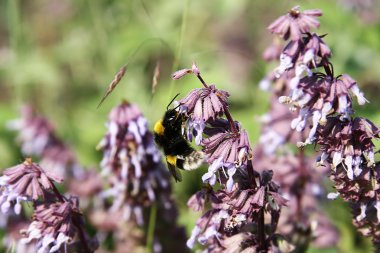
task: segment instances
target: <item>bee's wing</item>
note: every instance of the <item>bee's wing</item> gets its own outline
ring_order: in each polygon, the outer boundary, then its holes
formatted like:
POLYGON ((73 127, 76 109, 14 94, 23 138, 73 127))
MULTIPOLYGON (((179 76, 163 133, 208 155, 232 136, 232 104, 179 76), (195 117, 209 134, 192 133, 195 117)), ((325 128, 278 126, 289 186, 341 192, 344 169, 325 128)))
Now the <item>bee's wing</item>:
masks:
POLYGON ((170 172, 174 178, 176 182, 181 182, 182 180, 182 176, 178 168, 175 166, 169 163, 167 163, 168 167, 168 168, 170 172))

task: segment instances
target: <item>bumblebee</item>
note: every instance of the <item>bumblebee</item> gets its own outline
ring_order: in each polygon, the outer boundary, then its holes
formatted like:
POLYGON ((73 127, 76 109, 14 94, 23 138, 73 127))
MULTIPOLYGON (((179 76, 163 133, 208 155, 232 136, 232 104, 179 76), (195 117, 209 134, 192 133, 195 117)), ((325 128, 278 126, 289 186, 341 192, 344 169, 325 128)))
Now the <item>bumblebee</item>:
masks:
POLYGON ((180 172, 177 168, 185 170, 193 170, 198 168, 203 162, 205 156, 202 151, 198 151, 191 147, 189 143, 185 138, 182 131, 183 125, 187 120, 187 116, 181 113, 177 109, 178 107, 171 109, 167 109, 170 105, 178 95, 177 94, 169 104, 163 118, 161 120, 157 121, 154 127, 154 138, 157 145, 163 149, 166 159, 169 171, 177 182, 183 180, 180 172))

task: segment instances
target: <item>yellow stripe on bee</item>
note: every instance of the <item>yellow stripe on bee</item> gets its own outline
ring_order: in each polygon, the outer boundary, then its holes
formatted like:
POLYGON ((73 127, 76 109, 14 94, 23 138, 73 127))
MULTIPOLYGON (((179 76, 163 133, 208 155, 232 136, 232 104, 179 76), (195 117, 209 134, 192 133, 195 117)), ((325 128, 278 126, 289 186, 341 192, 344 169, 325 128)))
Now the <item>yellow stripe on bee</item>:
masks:
POLYGON ((166 159, 168 163, 174 166, 176 166, 176 160, 177 160, 176 156, 173 156, 170 155, 166 156, 166 159))
POLYGON ((164 133, 164 129, 165 129, 162 123, 162 120, 160 120, 156 122, 154 128, 154 132, 159 135, 163 135, 164 133))

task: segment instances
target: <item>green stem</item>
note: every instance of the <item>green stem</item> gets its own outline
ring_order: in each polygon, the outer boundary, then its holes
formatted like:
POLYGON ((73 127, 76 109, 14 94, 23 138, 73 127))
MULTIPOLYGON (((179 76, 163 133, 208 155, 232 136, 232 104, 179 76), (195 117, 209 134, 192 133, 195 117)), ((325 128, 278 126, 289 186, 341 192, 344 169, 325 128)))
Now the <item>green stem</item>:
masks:
POLYGON ((16 53, 17 52, 19 33, 20 35, 20 28, 19 7, 19 1, 17 0, 9 0, 8 3, 7 7, 8 21, 9 43, 10 48, 15 52, 12 53, 16 53))
MULTIPOLYGON (((190 0, 186 0, 185 4, 184 9, 182 13, 182 19, 180 35, 179 40, 174 58, 173 64, 172 67, 172 72, 178 70, 180 60, 182 56, 183 41, 187 25, 188 15, 189 6, 190 0)), ((169 86, 169 97, 171 97, 173 93, 174 87, 174 80, 172 79, 169 86)))
MULTIPOLYGON (((13 58, 9 66, 10 73, 12 73, 13 68, 17 67, 17 63, 19 50, 20 46, 19 44, 20 40, 20 33, 21 29, 20 20, 20 15, 19 0, 8 0, 7 7, 7 19, 8 27, 7 27, 9 35, 9 47, 13 55, 13 58)), ((13 101, 15 105, 19 105, 22 101, 22 85, 14 85, 14 93, 12 101, 13 101)))
POLYGON ((147 234, 147 242, 146 249, 147 247, 147 252, 154 252, 153 247, 154 235, 156 222, 157 210, 157 205, 158 204, 154 203, 151 208, 150 213, 148 229, 147 234))
POLYGON ((108 48, 108 35, 106 30, 104 26, 104 15, 102 15, 102 10, 101 12, 102 7, 99 6, 100 2, 98 1, 93 1, 87 0, 87 5, 90 12, 91 18, 93 25, 94 34, 96 38, 98 50, 101 52, 100 56, 102 61, 106 63, 104 64, 108 73, 109 72, 113 69, 113 66, 111 66, 111 62, 108 59, 108 52, 107 54, 108 48))

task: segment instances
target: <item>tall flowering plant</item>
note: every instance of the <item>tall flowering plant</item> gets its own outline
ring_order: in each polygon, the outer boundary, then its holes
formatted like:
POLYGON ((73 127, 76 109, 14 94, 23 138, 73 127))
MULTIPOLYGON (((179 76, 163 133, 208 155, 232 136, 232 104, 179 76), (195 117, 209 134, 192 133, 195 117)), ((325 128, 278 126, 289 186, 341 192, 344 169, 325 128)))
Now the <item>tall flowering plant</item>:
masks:
POLYGON ((203 211, 203 215, 198 220, 187 243, 188 247, 193 248, 196 242, 204 246, 208 252, 265 252, 272 251, 284 245, 275 232, 281 208, 287 202, 278 192, 279 187, 272 181, 272 171, 265 171, 260 174, 255 171, 252 165, 253 154, 246 130, 242 128, 241 124, 233 119, 229 111, 228 92, 218 89, 215 84, 208 85, 204 80, 197 66, 193 64, 192 68, 180 70, 173 74, 173 79, 179 79, 188 74, 195 75, 204 87, 194 89, 184 98, 178 101, 177 112, 185 116, 184 132, 190 142, 194 136, 196 143, 206 155, 205 160, 209 167, 207 172, 201 177, 206 186, 191 197, 187 205, 195 211, 203 211), (207 202, 211 208, 207 208, 207 202))
MULTIPOLYGON (((270 110, 267 114, 261 117, 262 125, 262 133, 258 143, 255 148, 254 152, 256 158, 254 162, 255 168, 260 172, 270 167, 274 172, 273 180, 281 186, 281 194, 288 199, 288 205, 282 209, 278 227, 278 232, 287 237, 289 241, 295 248, 296 252, 305 252, 307 248, 311 245, 316 248, 335 247, 339 238, 337 231, 319 205, 325 201, 324 180, 328 172, 328 168, 324 167, 315 169, 315 155, 311 155, 303 149, 294 149, 294 145, 303 138, 304 133, 300 133, 292 131, 289 126, 292 119, 292 114, 285 105, 280 104, 277 100, 272 98, 270 110)), ((281 92, 278 90, 272 93, 272 97, 281 92)))
MULTIPOLYGON (((312 127, 306 127, 301 131, 295 131, 290 126, 294 125, 295 112, 292 106, 289 111, 287 104, 278 103, 279 96, 286 100, 291 91, 291 87, 298 81, 297 76, 304 67, 307 58, 312 56, 315 51, 309 51, 305 61, 296 64, 297 71, 289 69, 285 72, 284 68, 293 64, 291 60, 286 60, 287 56, 283 51, 288 52, 291 45, 301 42, 292 42, 285 48, 280 38, 276 37, 273 42, 263 53, 263 57, 267 62, 280 61, 280 65, 260 82, 260 88, 271 91, 270 108, 269 112, 260 118, 262 125, 262 132, 255 150, 256 157, 254 166, 259 170, 271 167, 274 172, 274 181, 280 185, 282 194, 289 200, 288 206, 283 209, 279 222, 278 231, 289 239, 290 243, 294 244, 296 252, 304 252, 310 245, 317 248, 335 247, 339 239, 338 233, 319 205, 327 201, 325 197, 324 181, 329 171, 328 167, 315 168, 315 155, 302 149, 294 148, 294 145, 302 143, 313 131, 312 127)), ((293 20, 291 15, 297 15, 300 7, 296 7, 286 16, 282 17, 269 26, 271 30, 283 24, 282 38, 299 38, 299 32, 320 26, 317 19, 322 13, 318 10, 312 10, 299 13, 302 17, 293 20), (300 29, 295 28, 299 23, 300 29)), ((321 58, 332 55, 330 50, 323 42, 319 47, 320 55, 317 61, 326 61, 321 58)), ((320 39, 314 34, 310 42, 306 42, 307 51, 311 49, 312 43, 316 44, 320 39)), ((304 73, 311 74, 306 68, 304 73)))
POLYGON ((379 250, 380 199, 378 194, 379 184, 378 167, 374 155, 376 150, 372 140, 379 137, 379 128, 367 119, 354 116, 353 101, 355 97, 359 105, 364 105, 367 101, 353 78, 346 74, 335 75, 333 65, 330 61, 331 51, 323 40, 325 35, 319 35, 311 32, 311 29, 319 27, 319 22, 316 18, 322 15, 321 10, 313 10, 301 11, 298 6, 293 8, 285 15, 279 18, 268 27, 269 31, 279 36, 287 42, 280 54, 280 64, 269 77, 277 83, 280 79, 286 86, 286 95, 279 96, 279 102, 290 106, 290 110, 298 115, 290 122, 290 127, 299 132, 309 129, 306 138, 296 144, 300 147, 310 144, 318 144, 322 153, 317 161, 321 165, 328 165, 332 168, 329 173, 337 192, 329 194, 329 198, 340 196, 350 204, 354 217, 354 225, 366 236, 372 237, 375 248, 379 250))
MULTIPOLYGON (((132 228, 144 228, 148 224, 157 223, 156 229, 153 229, 154 240, 151 245, 154 252, 180 251, 186 253, 184 230, 176 224, 178 213, 171 195, 172 193, 169 174, 162 163, 160 153, 153 142, 153 135, 149 130, 147 121, 137 106, 125 101, 113 108, 109 114, 109 120, 106 125, 107 132, 96 148, 103 152, 103 158, 100 165, 102 169, 101 173, 107 181, 108 187, 99 194, 100 199, 105 202, 103 216, 98 212, 93 214, 93 222, 102 230, 110 230, 115 232, 115 241, 118 252, 124 252, 126 245, 132 246, 133 237, 132 228), (177 238, 176 243, 164 241, 165 236, 172 236, 177 238), (151 212, 157 213, 159 219, 151 221, 152 217, 151 212), (160 229, 166 233, 159 233, 160 229), (128 241, 125 237, 131 238, 128 241)), ((145 235, 137 239, 137 244, 143 244, 149 235, 145 235)))

